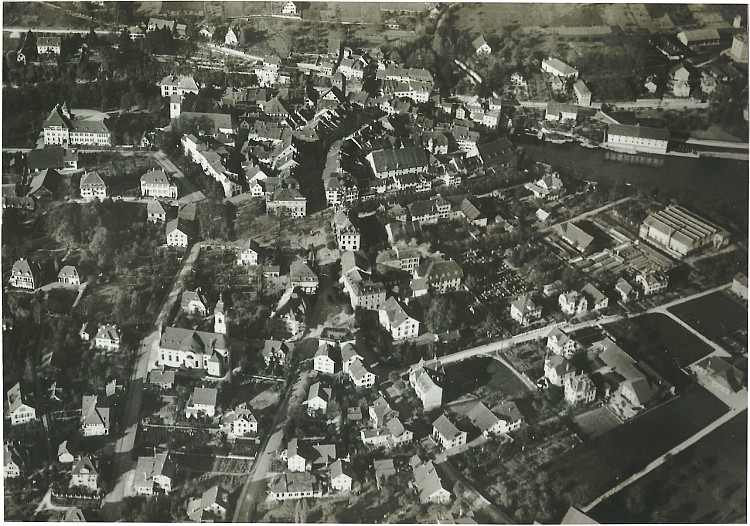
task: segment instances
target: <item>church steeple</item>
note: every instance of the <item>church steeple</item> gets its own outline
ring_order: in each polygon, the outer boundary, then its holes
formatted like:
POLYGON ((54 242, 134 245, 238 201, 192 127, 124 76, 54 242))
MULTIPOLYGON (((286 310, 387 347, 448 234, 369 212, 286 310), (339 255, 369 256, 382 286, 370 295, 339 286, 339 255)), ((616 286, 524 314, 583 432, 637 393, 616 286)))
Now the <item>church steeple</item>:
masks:
POLYGON ((223 294, 220 293, 220 296, 214 310, 214 332, 220 334, 227 335, 227 322, 224 303, 223 298, 223 294))

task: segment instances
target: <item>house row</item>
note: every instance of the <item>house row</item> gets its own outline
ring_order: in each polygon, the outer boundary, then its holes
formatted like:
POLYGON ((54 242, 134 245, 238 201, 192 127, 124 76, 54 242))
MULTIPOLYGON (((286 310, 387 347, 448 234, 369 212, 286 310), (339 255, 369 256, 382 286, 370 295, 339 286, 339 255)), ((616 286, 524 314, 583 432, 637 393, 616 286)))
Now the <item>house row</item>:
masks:
MULTIPOLYGON (((41 286, 40 279, 42 271, 39 265, 23 258, 16 261, 11 269, 11 273, 8 284, 12 287, 33 290, 41 286)), ((65 265, 59 271, 57 277, 57 282, 67 285, 81 286, 81 279, 75 266, 71 265, 65 265)))
POLYGON ((571 316, 583 314, 590 310, 597 311, 607 308, 610 299, 605 295, 592 284, 588 282, 579 292, 575 291, 571 291, 560 294, 558 298, 558 302, 563 313, 571 316))
POLYGON ((572 405, 576 405, 580 403, 592 403, 596 396, 596 387, 589 377, 583 372, 578 372, 566 358, 558 354, 554 354, 545 358, 544 367, 545 377, 550 384, 558 387, 562 387, 566 401, 572 405))
POLYGON ((192 135, 182 135, 181 142, 185 155, 189 156, 192 161, 201 166, 205 173, 217 181, 222 184, 226 197, 230 197, 238 194, 242 192, 242 187, 238 181, 238 174, 227 170, 224 165, 225 159, 215 150, 207 146, 192 135))
POLYGON ((341 257, 341 276, 340 281, 343 285, 343 289, 349 296, 352 309, 360 308, 368 310, 379 310, 386 302, 386 287, 381 283, 373 280, 371 268, 369 261, 364 253, 360 251, 345 251, 341 257))

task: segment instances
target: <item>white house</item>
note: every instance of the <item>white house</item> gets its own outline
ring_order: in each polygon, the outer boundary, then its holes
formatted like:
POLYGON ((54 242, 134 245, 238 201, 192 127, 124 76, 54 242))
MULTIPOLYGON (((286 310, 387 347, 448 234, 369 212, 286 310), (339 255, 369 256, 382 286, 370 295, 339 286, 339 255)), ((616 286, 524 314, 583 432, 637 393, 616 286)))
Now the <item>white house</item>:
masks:
POLYGON ((110 429, 110 409, 107 407, 99 407, 98 395, 84 395, 82 399, 82 407, 81 418, 82 434, 85 436, 94 436, 109 435, 110 429))
POLYGON ((492 53, 492 49, 486 41, 482 35, 481 35, 473 41, 473 45, 475 49, 475 53, 478 55, 486 55, 492 53))
POLYGON ((467 432, 459 430, 447 417, 444 413, 432 423, 433 428, 432 435, 433 439, 444 449, 449 449, 466 444, 467 436, 467 432))
POLYGON ((107 197, 107 187, 100 175, 96 172, 86 172, 81 179, 79 186, 81 197, 86 200, 92 200, 97 199, 102 200, 107 197))
POLYGON ((566 377, 571 376, 575 374, 575 370, 568 360, 562 356, 554 354, 545 359, 544 367, 545 377, 551 384, 561 388, 566 377))
POLYGON ((330 465, 330 474, 331 488, 340 492, 351 492, 353 479, 350 468, 340 459, 338 459, 330 465))
POLYGON ((529 294, 524 294, 511 303, 510 314, 512 319, 525 326, 528 325, 535 320, 541 319, 542 311, 541 306, 536 305, 529 294))
POLYGON ((556 58, 550 58, 552 57, 542 60, 541 67, 542 71, 549 73, 554 76, 565 78, 572 78, 576 81, 579 73, 577 69, 556 58))
POLYGON ((240 249, 239 254, 237 261, 237 265, 250 266, 256 266, 258 263, 258 259, 260 251, 259 245, 255 242, 251 240, 244 247, 240 249))
POLYGON ((331 389, 327 387, 322 386, 320 382, 316 382, 310 386, 307 399, 303 404, 307 406, 308 414, 312 416, 317 414, 321 415, 325 415, 327 410, 328 404, 331 398, 331 389))
POLYGON ((110 352, 119 350, 121 335, 120 331, 115 324, 107 324, 100 326, 94 339, 94 347, 100 349, 110 352))
POLYGON ((297 16, 298 14, 297 6, 296 5, 293 1, 290 0, 284 4, 282 10, 282 14, 284 15, 297 16))
POLYGON ((36 412, 35 408, 28 404, 24 393, 22 393, 20 383, 16 383, 8 392, 7 395, 9 407, 9 412, 12 425, 18 425, 26 423, 36 419, 36 412))
POLYGON ((197 417, 204 415, 208 417, 213 418, 216 412, 217 392, 216 388, 208 388, 196 387, 191 395, 185 408, 185 414, 186 418, 197 417))
POLYGON ((314 356, 313 363, 313 370, 327 374, 334 374, 335 370, 335 363, 330 354, 331 347, 326 342, 320 344, 317 351, 314 356))
POLYGON ((181 310, 182 310, 190 315, 195 315, 203 317, 207 316, 208 310, 205 299, 199 288, 194 291, 184 291, 181 300, 181 310))
POLYGON ((565 332, 558 328, 554 328, 548 335, 547 340, 547 347, 553 352, 566 358, 572 357, 575 353, 577 348, 576 341, 568 336, 565 332))
POLYGON ((71 475, 70 486, 74 487, 78 486, 83 487, 95 492, 98 488, 98 473, 89 456, 83 456, 76 462, 71 470, 71 475))
POLYGON ((168 222, 166 228, 166 242, 167 246, 186 247, 190 244, 193 233, 192 228, 183 220, 177 218, 168 222))
POLYGON ((596 394, 596 388, 593 383, 587 375, 582 374, 580 375, 572 375, 564 377, 564 394, 566 401, 572 405, 583 403, 590 403, 594 401, 596 394))
POLYGON ((558 298, 558 302, 562 312, 571 316, 581 314, 587 312, 588 308, 588 302, 585 296, 575 291, 571 291, 560 294, 558 298))
POLYGON ((227 46, 235 46, 239 43, 238 37, 239 29, 236 30, 230 27, 227 32, 225 36, 224 43, 227 46))
POLYGON ((365 367, 361 360, 354 360, 349 366, 349 375, 351 380, 355 387, 359 388, 361 387, 366 388, 371 387, 375 384, 376 376, 365 367))
POLYGON ((163 453, 157 453, 152 457, 139 457, 137 463, 134 477, 133 486, 137 495, 151 496, 158 492, 169 493, 172 489, 172 482, 175 476, 177 470, 177 466, 172 455, 167 452, 163 453))
POLYGON ((393 340, 404 340, 418 336, 420 322, 407 314, 403 308, 394 297, 389 297, 383 305, 378 310, 379 321, 382 326, 391 333, 393 340))
POLYGON ((233 440, 237 437, 245 436, 251 433, 257 433, 258 429, 258 424, 257 420, 245 404, 241 404, 233 410, 226 412, 222 417, 220 423, 220 429, 227 434, 229 439, 233 440))

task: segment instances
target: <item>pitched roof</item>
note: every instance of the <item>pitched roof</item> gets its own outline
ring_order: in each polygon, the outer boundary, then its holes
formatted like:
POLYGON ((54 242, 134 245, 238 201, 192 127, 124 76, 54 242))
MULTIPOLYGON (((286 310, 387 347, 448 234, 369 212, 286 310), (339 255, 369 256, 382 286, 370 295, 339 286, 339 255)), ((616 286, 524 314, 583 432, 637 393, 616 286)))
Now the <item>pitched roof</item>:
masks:
POLYGON ((544 63, 556 69, 566 76, 579 73, 577 69, 558 59, 552 57, 543 60, 544 63))
POLYGON ((87 455, 78 459, 71 470, 72 475, 89 473, 90 474, 98 474, 98 473, 92 462, 91 458, 87 455))
POLYGON ((293 281, 314 282, 318 282, 318 277, 315 273, 305 261, 299 259, 292 262, 290 266, 290 279, 293 281))
POLYGON ((417 466, 413 469, 416 484, 422 501, 427 501, 434 494, 442 491, 450 493, 443 485, 441 480, 431 460, 417 466))
POLYGON ((361 360, 355 360, 350 364, 349 369, 350 375, 357 381, 361 380, 369 374, 372 374, 364 365, 361 360))
POLYGON ((106 339, 110 340, 119 341, 120 339, 120 332, 115 324, 104 324, 99 327, 94 339, 106 339))
POLYGON ((533 301, 530 294, 525 294, 510 303, 517 308, 521 313, 525 314, 532 311, 536 310, 537 306, 533 301))
POLYGON ((322 386, 321 382, 316 382, 310 386, 307 399, 308 402, 316 398, 319 398, 327 403, 330 399, 331 393, 331 389, 327 387, 322 386))
POLYGON ((75 266, 67 265, 62 268, 58 274, 58 278, 79 278, 79 275, 75 266))
POLYGON ((409 169, 428 166, 428 158, 423 148, 410 147, 405 148, 373 151, 369 154, 371 157, 375 172, 380 173, 400 169, 409 169))
POLYGON ((18 409, 22 404, 29 405, 26 399, 25 393, 22 392, 20 382, 19 382, 9 389, 7 394, 9 405, 9 409, 11 413, 18 409))
POLYGON ((92 171, 93 172, 86 172, 82 178, 80 182, 80 186, 81 188, 85 186, 91 185, 96 186, 107 186, 103 180, 100 175, 96 172, 92 171))
POLYGON ((190 397, 192 401, 193 405, 200 405, 215 406, 216 404, 218 392, 215 388, 210 388, 196 387, 190 397))
POLYGON ((487 43, 483 36, 481 35, 475 39, 472 43, 475 49, 479 49, 480 48, 487 43))
POLYGON ((160 201, 156 199, 152 199, 154 200, 149 201, 147 205, 147 214, 152 215, 166 215, 166 211, 164 207, 160 201))
POLYGON ((631 137, 665 141, 668 141, 670 136, 668 128, 654 128, 637 125, 609 124, 607 130, 607 135, 618 135, 631 137))
POLYGON ((341 459, 338 459, 332 463, 330 467, 330 475, 331 481, 341 476, 349 477, 347 478, 353 479, 352 473, 348 463, 344 464, 341 459))
POLYGON ((180 217, 178 217, 168 222, 166 226, 166 234, 168 235, 172 232, 178 230, 188 236, 188 238, 194 235, 194 229, 191 224, 191 223, 180 217))
POLYGON ((583 230, 578 226, 571 222, 568 222, 563 225, 559 226, 558 230, 563 238, 581 251, 585 251, 594 240, 593 236, 592 236, 583 230))
POLYGON ((171 184, 168 175, 162 170, 153 169, 143 175, 142 175, 140 179, 141 183, 150 184, 171 184))
POLYGON ((403 308, 395 298, 391 295, 386 301, 378 310, 386 313, 390 326, 394 327, 398 327, 408 320, 413 318, 407 314, 403 308))
POLYGON ((437 430, 441 435, 447 439, 453 439, 461 434, 457 427, 449 420, 445 414, 441 414, 432 424, 433 428, 437 430))
POLYGON ((485 432, 495 425, 500 419, 488 408, 481 402, 478 402, 467 414, 468 417, 472 424, 478 428, 481 432, 485 432))
POLYGON ((219 350, 224 350, 228 348, 227 340, 225 335, 175 327, 166 327, 160 341, 160 346, 165 349, 189 351, 201 353, 212 354, 214 349, 219 350))
POLYGON ((98 402, 98 396, 94 395, 84 395, 82 399, 82 419, 84 425, 93 425, 102 426, 109 430, 110 424, 110 412, 109 408, 102 408, 97 406, 98 402))
POLYGON ((64 158, 65 160, 65 149, 58 147, 47 147, 43 148, 37 148, 29 151, 26 158, 26 165, 29 170, 39 170, 47 168, 62 169, 65 167, 64 158))
POLYGON ((173 384, 175 380, 175 371, 162 371, 154 370, 149 373, 148 379, 149 383, 154 384, 173 384))

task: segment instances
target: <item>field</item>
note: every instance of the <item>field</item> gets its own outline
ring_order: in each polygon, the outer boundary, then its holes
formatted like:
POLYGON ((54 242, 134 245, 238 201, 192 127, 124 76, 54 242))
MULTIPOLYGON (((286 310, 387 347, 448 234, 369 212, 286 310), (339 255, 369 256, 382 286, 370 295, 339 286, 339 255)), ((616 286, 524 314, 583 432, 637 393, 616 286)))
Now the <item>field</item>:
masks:
POLYGON ((445 396, 445 401, 452 401, 468 393, 485 387, 491 391, 498 391, 508 398, 515 398, 525 395, 528 391, 524 383, 520 380, 506 367, 498 361, 491 358, 483 357, 468 360, 446 367, 446 371, 448 379, 448 385, 445 396))
POLYGON ((594 519, 602 523, 616 522, 627 523, 633 522, 646 523, 660 522, 675 523, 746 523, 747 468, 747 412, 745 411, 647 475, 605 501, 592 510, 590 514, 594 519))
POLYGON ((592 439, 616 427, 621 423, 615 415, 611 411, 604 407, 600 407, 577 416, 573 419, 581 434, 587 438, 592 439))
POLYGON ((549 476, 566 491, 575 489, 577 498, 573 505, 584 505, 614 486, 618 481, 627 477, 707 425, 727 411, 727 407, 702 387, 694 386, 682 395, 628 422, 563 454, 548 468, 549 476))
POLYGON ((725 292, 716 292, 670 308, 670 311, 696 330, 715 342, 720 343, 723 338, 739 330, 748 330, 748 311, 725 292))

